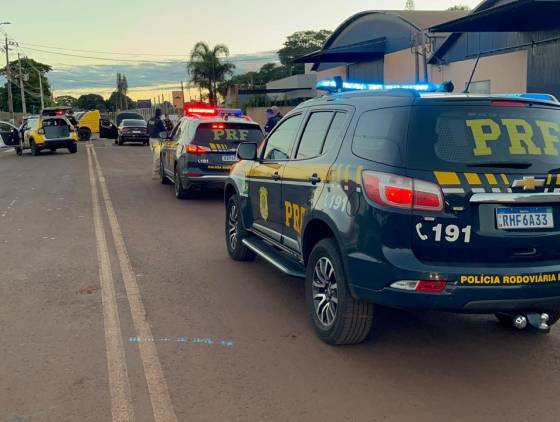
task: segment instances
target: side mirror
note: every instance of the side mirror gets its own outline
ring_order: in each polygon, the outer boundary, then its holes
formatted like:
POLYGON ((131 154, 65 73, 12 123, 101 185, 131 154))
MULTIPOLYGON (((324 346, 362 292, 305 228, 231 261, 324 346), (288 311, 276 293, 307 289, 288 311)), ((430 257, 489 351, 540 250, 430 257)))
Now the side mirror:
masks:
POLYGON ((163 131, 159 133, 159 138, 162 139, 169 139, 169 133, 167 131, 163 131))
POLYGON ((241 143, 238 147, 237 152, 237 156, 240 160, 253 161, 257 161, 257 155, 258 147, 257 143, 247 142, 241 143))

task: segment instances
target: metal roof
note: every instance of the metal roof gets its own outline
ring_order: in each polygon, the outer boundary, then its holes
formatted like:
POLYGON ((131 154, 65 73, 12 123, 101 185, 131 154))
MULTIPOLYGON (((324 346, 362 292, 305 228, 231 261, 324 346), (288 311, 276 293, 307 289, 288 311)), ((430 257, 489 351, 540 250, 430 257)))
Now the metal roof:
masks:
POLYGON ((431 32, 513 32, 536 31, 558 28, 560 25, 558 16, 560 15, 560 0, 516 0, 505 2, 499 2, 491 0, 484 3, 469 15, 444 23, 430 27, 431 32))
POLYGON ((341 47, 337 47, 324 50, 320 50, 294 60, 294 63, 328 63, 351 62, 361 61, 363 59, 370 59, 376 55, 383 55, 386 50, 386 38, 384 37, 369 41, 352 44, 341 47))

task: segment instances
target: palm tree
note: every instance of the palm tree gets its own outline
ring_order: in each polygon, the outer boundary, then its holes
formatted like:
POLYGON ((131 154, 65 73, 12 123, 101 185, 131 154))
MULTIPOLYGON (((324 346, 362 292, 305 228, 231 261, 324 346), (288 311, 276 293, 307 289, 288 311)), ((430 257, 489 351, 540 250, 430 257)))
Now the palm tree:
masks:
POLYGON ((193 84, 208 91, 209 102, 216 107, 218 100, 218 91, 219 85, 225 81, 227 77, 232 76, 235 65, 224 60, 229 56, 229 51, 228 47, 222 44, 217 44, 212 50, 205 42, 198 42, 194 47, 190 55, 190 61, 187 68, 193 84))

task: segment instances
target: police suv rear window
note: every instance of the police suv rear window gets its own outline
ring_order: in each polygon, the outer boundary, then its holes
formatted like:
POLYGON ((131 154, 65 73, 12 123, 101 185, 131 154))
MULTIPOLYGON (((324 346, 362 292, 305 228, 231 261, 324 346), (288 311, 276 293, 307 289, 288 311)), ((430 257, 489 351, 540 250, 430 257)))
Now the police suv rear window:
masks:
POLYGON ((408 152, 408 166, 412 168, 431 170, 435 168, 452 170, 490 167, 494 164, 499 167, 509 167, 520 171, 527 170, 533 173, 537 171, 547 172, 560 167, 560 109, 533 106, 523 103, 511 103, 495 101, 493 105, 459 106, 418 106, 413 108, 409 133, 408 152))
POLYGON ((352 148, 353 153, 362 158, 390 165, 402 165, 403 157, 402 153, 405 143, 410 111, 410 107, 393 107, 368 111, 361 115, 355 130, 352 148))
POLYGON ((221 145, 225 144, 229 146, 243 142, 253 142, 260 143, 263 138, 263 134, 259 126, 252 124, 222 122, 224 123, 202 123, 198 126, 193 143, 203 146, 221 145))

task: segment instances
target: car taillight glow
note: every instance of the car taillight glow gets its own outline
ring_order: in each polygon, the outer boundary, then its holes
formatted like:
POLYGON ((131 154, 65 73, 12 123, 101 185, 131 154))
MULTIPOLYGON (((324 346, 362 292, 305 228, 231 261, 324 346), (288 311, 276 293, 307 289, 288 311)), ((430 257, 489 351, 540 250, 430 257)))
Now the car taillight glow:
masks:
POLYGON ((205 154, 211 152, 210 148, 198 145, 193 144, 189 144, 188 146, 187 144, 187 153, 192 154, 198 155, 205 154))
POLYGON ((440 293, 444 291, 448 283, 444 281, 419 281, 416 287, 415 291, 419 292, 432 293, 440 293))
POLYGON ((391 284, 391 288, 407 291, 412 291, 424 293, 442 293, 445 289, 447 285, 447 281, 431 280, 401 280, 391 284))
POLYGON ((411 209, 429 211, 442 211, 444 203, 442 191, 438 185, 428 182, 407 177, 385 173, 365 171, 362 173, 364 191, 367 197, 374 202, 380 205, 403 209, 411 209))
POLYGON ((213 124, 212 125, 212 129, 225 129, 225 124, 217 123, 213 124))
POLYGON ((216 115, 217 113, 216 109, 214 108, 208 108, 195 107, 191 108, 187 108, 187 114, 204 115, 216 115))
POLYGON ((517 101, 492 101, 490 106, 497 107, 527 107, 528 105, 529 104, 523 102, 517 101))

